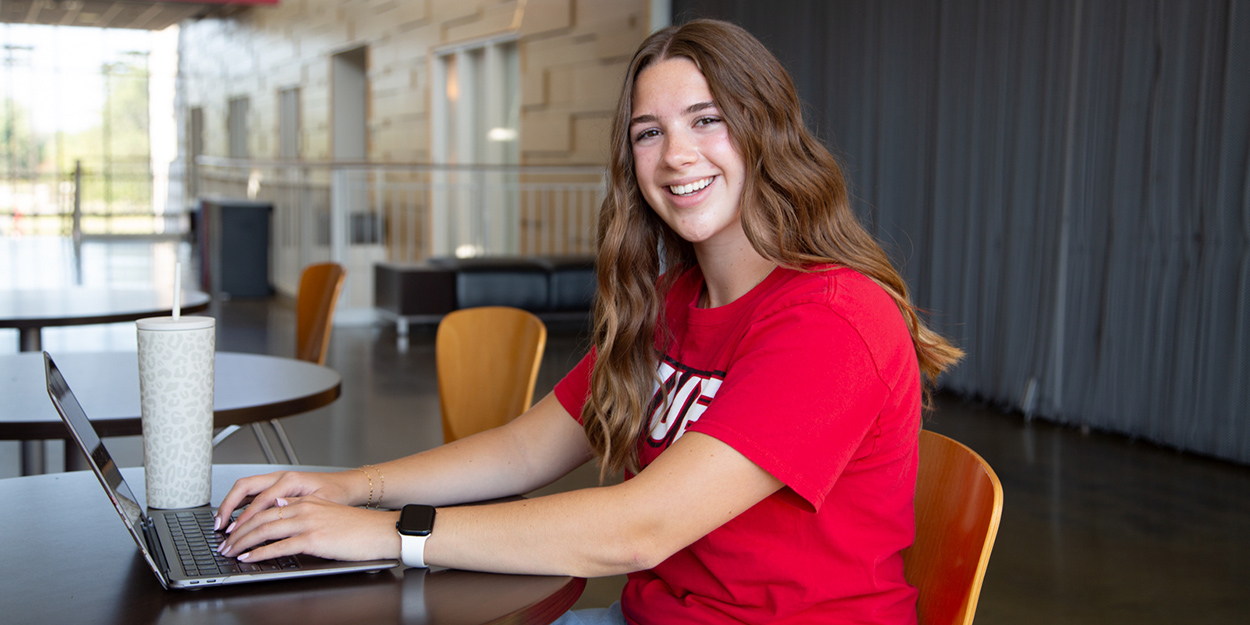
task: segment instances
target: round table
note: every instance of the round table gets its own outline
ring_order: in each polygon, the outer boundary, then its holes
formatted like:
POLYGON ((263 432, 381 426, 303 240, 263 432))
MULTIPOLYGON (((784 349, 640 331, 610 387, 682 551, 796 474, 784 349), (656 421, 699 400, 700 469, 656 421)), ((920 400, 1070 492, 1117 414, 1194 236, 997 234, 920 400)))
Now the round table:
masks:
MULTIPOLYGON (((0 301, 0 328, 15 328, 19 330, 19 350, 24 352, 41 350, 41 331, 43 327, 100 324, 132 321, 142 318, 172 314, 173 298, 169 290, 147 289, 99 289, 74 287, 61 289, 21 289, 4 291, 0 301)), ((181 313, 192 313, 207 310, 211 297, 204 292, 184 290, 181 294, 181 313)))
MULTIPOLYGON (((214 376, 214 424, 216 428, 254 423, 303 413, 333 403, 341 394, 341 376, 330 368, 291 358, 217 351, 214 376)), ((51 355, 101 436, 125 436, 142 434, 137 357, 135 352, 83 352, 51 355)), ((0 440, 38 441, 67 438, 68 433, 47 394, 42 353, 20 353, 0 356, 0 433, 0 440)), ((37 473, 35 453, 28 451, 24 445, 24 473, 37 473)), ((78 458, 77 453, 67 453, 66 458, 78 458)))
MULTIPOLYGON (((569 577, 500 575, 455 570, 393 569, 374 574, 358 573, 182 591, 164 591, 141 555, 93 474, 89 471, 0 479, 0 523, 8 537, 0 543, 0 578, 6 579, 0 607, 5 623, 195 623, 284 624, 315 625, 335 623, 477 624, 491 623, 546 624, 573 606, 585 586, 585 579, 569 577)), ((214 465, 213 470, 213 501, 216 505, 236 478, 287 467, 268 465, 214 465)), ((121 470, 137 497, 142 500, 144 478, 141 468, 121 470)))

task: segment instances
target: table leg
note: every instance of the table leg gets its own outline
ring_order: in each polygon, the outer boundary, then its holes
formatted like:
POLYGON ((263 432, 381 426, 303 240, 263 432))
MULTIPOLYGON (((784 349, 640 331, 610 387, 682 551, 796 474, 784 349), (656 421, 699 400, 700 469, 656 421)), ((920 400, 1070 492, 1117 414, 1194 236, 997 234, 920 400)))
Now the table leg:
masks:
MULTIPOLYGON (((44 454, 44 441, 38 440, 23 440, 21 444, 21 475, 41 475, 47 473, 47 460, 44 454)), ((44 344, 39 327, 21 327, 17 332, 17 351, 44 351, 44 344)), ((83 460, 79 460, 79 464, 83 464, 83 460)))
POLYGON ((65 471, 71 471, 90 470, 86 458, 77 444, 68 439, 62 441, 64 445, 65 471))
MULTIPOLYGON (((44 441, 40 440, 22 441, 21 448, 22 476, 26 476, 46 473, 46 462, 44 446, 44 441)), ((41 328, 19 328, 19 352, 35 352, 42 351, 41 340, 41 328)))
POLYGON ((35 352, 42 351, 41 342, 41 328, 19 328, 19 351, 24 352, 35 352))
POLYGON ((401 316, 396 318, 397 344, 397 349, 401 354, 407 352, 409 345, 409 320, 401 316))
POLYGON ((44 441, 40 440, 23 440, 21 444, 22 476, 38 475, 46 473, 46 469, 44 447, 44 441))

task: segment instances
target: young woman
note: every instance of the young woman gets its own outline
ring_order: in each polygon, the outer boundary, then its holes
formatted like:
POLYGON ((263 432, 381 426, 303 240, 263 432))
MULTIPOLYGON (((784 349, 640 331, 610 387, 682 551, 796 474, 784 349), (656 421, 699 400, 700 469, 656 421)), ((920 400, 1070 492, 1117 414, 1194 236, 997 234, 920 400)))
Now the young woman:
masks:
POLYGON ((598 291, 592 352, 547 396, 507 426, 393 462, 334 474, 280 473, 242 479, 223 500, 220 520, 250 498, 251 504, 229 528, 222 552, 252 561, 299 552, 341 559, 402 557, 405 562, 501 572, 595 576, 630 573, 618 613, 630 622, 915 622, 915 590, 905 583, 900 552, 913 542, 913 501, 923 386, 962 355, 918 319, 899 275, 850 210, 845 184, 833 158, 804 128, 793 83, 774 57, 745 31, 727 23, 701 20, 659 31, 644 42, 629 67, 612 128, 610 190, 599 217, 598 291), (429 508, 522 493, 549 483, 593 457, 605 475, 625 471, 623 483, 495 505, 429 508), (399 530, 429 534, 420 541, 396 531, 401 513, 357 507, 363 504, 406 509, 399 530))

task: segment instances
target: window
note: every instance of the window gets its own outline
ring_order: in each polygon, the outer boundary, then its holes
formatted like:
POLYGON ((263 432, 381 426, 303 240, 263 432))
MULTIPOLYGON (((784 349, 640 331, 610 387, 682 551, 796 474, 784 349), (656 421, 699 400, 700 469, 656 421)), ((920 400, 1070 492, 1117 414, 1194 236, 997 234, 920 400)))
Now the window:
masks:
POLYGON ((199 174, 197 158, 204 153, 204 132, 203 111, 202 107, 195 107, 190 109, 187 122, 187 144, 188 197, 194 199, 199 197, 199 174))
POLYGON ((300 128, 299 105, 299 91, 298 87, 279 90, 279 157, 283 160, 298 160, 300 156, 300 128))
MULTIPOLYGON (((432 160, 436 163, 471 165, 514 165, 519 163, 518 143, 520 107, 519 64, 515 34, 506 37, 435 50, 433 83, 435 90, 432 105, 432 160)), ((514 173, 482 169, 468 172, 445 173, 435 186, 445 189, 446 197, 437 198, 432 207, 431 227, 434 254, 454 253, 459 256, 515 252, 517 235, 516 182, 514 173)))
POLYGON ((245 97, 229 99, 227 124, 228 132, 228 153, 230 158, 245 159, 249 156, 247 140, 247 119, 249 108, 249 99, 245 97))

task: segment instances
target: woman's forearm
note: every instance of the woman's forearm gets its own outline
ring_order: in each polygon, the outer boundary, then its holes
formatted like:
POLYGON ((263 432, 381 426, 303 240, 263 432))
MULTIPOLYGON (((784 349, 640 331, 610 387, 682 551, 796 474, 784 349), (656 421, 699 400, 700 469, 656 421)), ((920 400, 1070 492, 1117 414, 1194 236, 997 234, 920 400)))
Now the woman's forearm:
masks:
POLYGON ((617 484, 554 494, 549 496, 485 506, 470 506, 438 509, 432 535, 426 544, 425 561, 447 567, 508 573, 545 574, 567 574, 588 577, 618 574, 651 568, 780 489, 782 483, 729 446, 710 437, 690 432, 635 478, 617 484))
POLYGON ((590 459, 591 452, 580 427, 566 412, 553 395, 547 395, 528 411, 509 424, 414 455, 376 465, 365 471, 357 471, 354 490, 360 503, 367 503, 369 486, 372 480, 374 505, 397 509, 408 503, 446 505, 485 500, 525 493, 554 481, 590 459))

